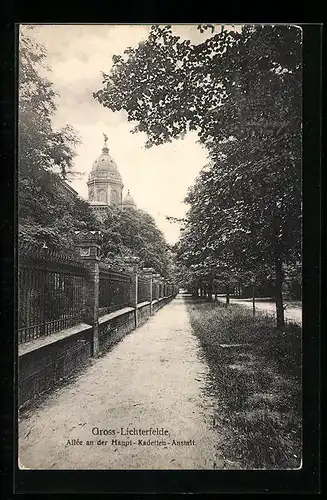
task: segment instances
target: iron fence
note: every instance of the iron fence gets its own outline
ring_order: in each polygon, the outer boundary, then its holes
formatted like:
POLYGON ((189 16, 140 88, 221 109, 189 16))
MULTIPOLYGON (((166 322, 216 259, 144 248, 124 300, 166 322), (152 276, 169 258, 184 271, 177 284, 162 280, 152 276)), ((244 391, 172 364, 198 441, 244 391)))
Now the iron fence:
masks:
POLYGON ((131 277, 129 274, 113 270, 109 270, 100 264, 99 289, 99 308, 102 309, 101 314, 111 312, 130 305, 131 277))
POLYGON ((157 282, 153 281, 152 290, 152 299, 154 300, 158 300, 159 298, 159 284, 157 282))
POLYGON ((19 254, 18 267, 18 341, 21 343, 57 332, 63 329, 68 328, 82 321, 85 305, 85 295, 84 282, 86 270, 82 262, 72 255, 62 255, 47 249, 41 250, 32 246, 21 245, 19 254))
POLYGON ((141 277, 141 275, 138 279, 138 303, 151 300, 150 299, 150 279, 146 277, 141 277))
MULTIPOLYGON (((18 340, 20 344, 43 336, 47 336, 85 321, 86 313, 89 309, 91 300, 97 299, 88 292, 92 286, 92 277, 89 266, 75 254, 61 254, 49 249, 42 249, 20 242, 18 268, 18 340)), ((110 268, 107 264, 99 263, 99 316, 131 305, 134 301, 130 294, 137 292, 137 299, 138 303, 151 300, 151 278, 147 276, 139 276, 137 282, 137 290, 133 289, 132 276, 128 273, 115 269, 110 268)), ((152 283, 152 299, 156 300, 174 293, 174 287, 167 284, 160 283, 154 279, 152 283)))

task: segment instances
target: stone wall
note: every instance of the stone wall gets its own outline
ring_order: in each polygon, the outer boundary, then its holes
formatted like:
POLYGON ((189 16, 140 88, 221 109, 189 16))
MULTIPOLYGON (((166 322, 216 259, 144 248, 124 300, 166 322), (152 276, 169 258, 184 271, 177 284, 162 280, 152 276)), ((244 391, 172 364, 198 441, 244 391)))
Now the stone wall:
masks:
MULTIPOLYGON (((84 323, 47 337, 39 338, 19 346, 18 368, 19 372, 18 404, 21 409, 25 408, 50 392, 85 367, 94 353, 94 334, 92 326, 84 323)), ((136 327, 142 325, 151 317, 151 309, 153 315, 174 297, 152 301, 152 309, 150 301, 138 304, 137 308, 127 307, 103 316, 99 318, 97 339, 98 349, 97 355, 102 355, 136 327)))
POLYGON ((137 310, 137 314, 138 318, 137 317, 138 324, 139 326, 144 324, 149 318, 151 314, 151 308, 150 310, 151 303, 149 302, 145 302, 141 304, 138 304, 137 310))
POLYGON ((104 262, 100 262, 100 251, 101 231, 75 231, 76 240, 75 251, 70 255, 55 252, 49 249, 37 249, 29 245, 20 247, 18 362, 19 407, 27 405, 55 388, 85 366, 91 356, 98 356, 104 353, 125 335, 145 322, 168 301, 168 297, 173 298, 177 293, 177 286, 164 279, 151 268, 139 269, 139 258, 135 257, 126 258, 123 268, 115 268, 104 262), (46 301, 43 297, 47 289, 46 301))
POLYGON ((55 335, 29 342, 28 344, 23 344, 19 350, 18 365, 19 378, 18 399, 19 406, 26 405, 35 400, 40 396, 50 391, 80 370, 85 364, 92 354, 92 344, 93 332, 89 325, 76 325, 78 326, 67 330, 67 336, 64 335, 64 331, 60 332, 61 338, 55 338, 55 335))
POLYGON ((120 340, 128 333, 135 329, 135 312, 134 308, 126 308, 104 316, 100 318, 99 323, 99 344, 100 352, 103 353, 120 340))

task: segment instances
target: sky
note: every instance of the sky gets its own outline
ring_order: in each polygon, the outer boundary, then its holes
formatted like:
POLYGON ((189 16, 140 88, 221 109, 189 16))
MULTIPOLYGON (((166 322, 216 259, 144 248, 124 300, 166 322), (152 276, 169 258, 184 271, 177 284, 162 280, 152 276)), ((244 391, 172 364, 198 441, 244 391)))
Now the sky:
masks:
MULTIPOLYGON (((103 144, 103 133, 107 134, 109 151, 116 162, 124 183, 124 196, 129 189, 138 207, 152 215, 169 244, 176 242, 179 236, 179 225, 166 221, 166 216, 182 218, 185 214, 188 207, 183 203, 188 187, 192 185, 201 168, 208 162, 207 151, 197 142, 198 138, 195 132, 189 133, 184 139, 148 149, 144 148, 146 137, 144 133, 130 134, 136 123, 128 122, 126 112, 113 112, 99 104, 93 97, 92 93, 102 88, 102 72, 108 73, 112 64, 112 56, 123 52, 128 46, 134 47, 148 36, 151 25, 37 25, 34 31, 35 36, 47 49, 47 64, 51 71, 49 77, 59 95, 54 125, 60 127, 69 124, 73 126, 82 142, 76 149, 75 170, 81 173, 70 184, 83 198, 87 199, 87 178, 95 159, 100 155, 103 144)), ((208 33, 201 34, 194 25, 173 25, 173 31, 181 37, 190 39, 194 43, 198 43, 207 37, 208 33)))

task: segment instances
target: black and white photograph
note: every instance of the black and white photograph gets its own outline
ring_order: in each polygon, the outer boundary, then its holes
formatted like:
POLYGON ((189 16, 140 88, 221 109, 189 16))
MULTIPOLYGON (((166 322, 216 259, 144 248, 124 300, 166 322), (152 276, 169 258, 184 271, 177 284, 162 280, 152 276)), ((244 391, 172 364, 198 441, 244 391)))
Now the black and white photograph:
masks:
POLYGON ((17 330, 18 466, 21 470, 296 470, 303 468, 302 375, 302 27, 293 24, 20 24, 18 38, 18 154, 17 330))

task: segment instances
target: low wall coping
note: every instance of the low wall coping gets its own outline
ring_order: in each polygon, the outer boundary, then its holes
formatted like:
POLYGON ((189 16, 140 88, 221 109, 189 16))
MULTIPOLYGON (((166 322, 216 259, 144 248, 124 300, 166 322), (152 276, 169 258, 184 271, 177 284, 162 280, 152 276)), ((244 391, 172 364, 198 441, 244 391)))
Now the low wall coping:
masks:
POLYGON ((138 304, 137 303, 137 308, 141 308, 147 305, 149 305, 152 303, 149 301, 146 301, 142 302, 138 304))
POLYGON ((18 349, 18 355, 21 356, 37 350, 46 346, 60 341, 68 337, 78 334, 78 333, 92 329, 92 326, 85 323, 81 323, 74 326, 49 335, 40 337, 32 340, 25 343, 19 344, 18 349))
POLYGON ((100 324, 104 323, 122 315, 126 314, 126 313, 134 311, 134 308, 132 307, 126 307, 121 309, 120 309, 111 313, 109 313, 100 317, 99 316, 98 323, 100 324))
POLYGON ((162 297, 157 300, 160 301, 164 300, 164 298, 162 297))
POLYGON ((160 301, 157 299, 156 299, 152 301, 152 304, 154 304, 160 301))

